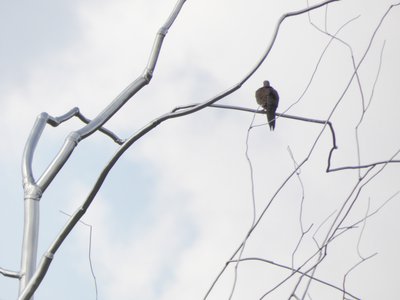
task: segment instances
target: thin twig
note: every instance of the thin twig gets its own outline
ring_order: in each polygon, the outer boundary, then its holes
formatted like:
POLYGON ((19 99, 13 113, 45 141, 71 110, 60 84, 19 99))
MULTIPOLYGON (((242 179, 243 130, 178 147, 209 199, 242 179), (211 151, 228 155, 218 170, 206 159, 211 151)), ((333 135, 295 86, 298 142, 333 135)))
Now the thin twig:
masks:
MULTIPOLYGON (((245 156, 249 166, 250 176, 251 191, 252 207, 253 213, 252 222, 250 228, 251 229, 254 225, 256 218, 256 208, 255 191, 254 176, 254 172, 251 160, 249 154, 249 146, 250 130, 254 127, 252 127, 255 120, 255 118, 256 114, 254 113, 249 127, 247 131, 246 138, 245 156)), ((242 247, 238 258, 234 268, 234 280, 233 282, 229 299, 232 299, 236 286, 238 278, 238 269, 240 261, 244 251, 247 240, 250 235, 251 234, 247 234, 244 239, 242 243, 242 247)))
MULTIPOLYGON (((339 227, 341 225, 335 226, 345 208, 348 203, 353 195, 356 194, 354 199, 357 199, 361 191, 360 185, 362 181, 372 169, 369 169, 362 179, 357 181, 355 185, 346 199, 342 205, 340 209, 332 223, 328 231, 322 244, 321 249, 325 249, 325 252, 317 251, 319 252, 318 256, 317 261, 312 267, 308 269, 306 273, 311 272, 311 277, 313 277, 319 264, 323 261, 326 256, 326 251, 327 247, 330 243, 332 241, 329 237, 331 232, 339 227)), ((312 281, 308 280, 306 288, 304 289, 303 298, 304 298, 310 287, 312 281)), ((303 278, 303 276, 298 280, 297 286, 299 286, 300 282, 303 278)), ((350 210, 352 205, 350 203, 350 210)))
MULTIPOLYGON (((367 179, 366 179, 364 183, 360 185, 356 194, 356 195, 353 200, 350 204, 348 209, 345 212, 343 216, 336 226, 334 230, 332 230, 334 228, 333 225, 339 218, 339 216, 344 209, 344 207, 347 203, 347 201, 343 204, 342 208, 339 213, 335 221, 332 225, 332 226, 331 230, 333 231, 329 234, 331 239, 335 234, 337 230, 342 224, 347 217, 359 196, 359 195, 364 187, 369 183, 389 165, 389 161, 388 163, 384 164, 380 169, 373 174, 367 179)), ((392 158, 396 157, 400 153, 400 149, 399 148, 392 156, 392 158)), ((366 173, 362 179, 366 178, 366 177, 368 173, 366 173)), ((372 170, 372 167, 371 169, 368 170, 372 170)))
MULTIPOLYGON (((385 41, 381 49, 380 58, 378 69, 373 86, 369 100, 368 104, 365 107, 364 100, 363 98, 363 107, 359 121, 355 128, 355 133, 357 150, 358 164, 359 165, 361 165, 361 154, 359 136, 359 128, 370 105, 373 98, 374 93, 376 84, 378 81, 381 69, 383 57, 383 53, 385 44, 385 41)), ((361 175, 361 169, 358 170, 359 174, 359 178, 361 175)))
MULTIPOLYGON (((352 209, 364 187, 368 184, 379 174, 380 174, 389 163, 387 163, 378 170, 367 179, 366 180, 367 175, 375 168, 371 168, 362 176, 361 180, 358 180, 356 184, 345 201, 340 209, 327 234, 323 243, 324 248, 328 246, 337 236, 336 233, 339 229, 346 218, 352 209), (352 201, 349 200, 353 197, 352 201)), ((315 272, 318 265, 323 261, 326 255, 320 252, 317 264, 311 268, 307 272, 312 271, 312 277, 315 272)), ((400 148, 392 157, 392 158, 396 156, 400 153, 400 148)), ((305 291, 306 293, 310 285, 310 280, 305 291)))
POLYGON ((323 246, 319 245, 319 244, 316 238, 316 236, 320 230, 324 225, 336 212, 336 210, 334 211, 324 219, 322 223, 319 225, 317 229, 313 235, 313 239, 316 244, 317 248, 321 248, 323 246))
MULTIPOLYGON (((400 160, 391 160, 379 161, 368 164, 357 166, 346 166, 331 168, 332 154, 334 150, 338 149, 335 131, 333 125, 330 121, 326 120, 322 120, 290 115, 282 113, 277 113, 275 114, 281 118, 284 118, 319 124, 324 125, 328 125, 331 133, 332 139, 332 147, 329 153, 328 157, 327 172, 335 172, 345 170, 350 170, 370 168, 376 166, 388 163, 400 163, 400 160)), ((265 110, 261 110, 243 107, 228 105, 217 104, 213 104, 208 107, 214 108, 218 108, 234 110, 254 113, 265 114, 265 110)), ((179 110, 197 106, 199 104, 190 104, 192 105, 180 106, 177 107, 172 110, 174 112, 179 110)))
MULTIPOLYGON (((308 277, 308 275, 299 270, 273 261, 261 258, 255 257, 245 257, 247 258, 242 258, 241 261, 247 261, 249 262, 254 261, 258 261, 270 264, 278 267, 281 268, 292 271, 292 273, 296 273, 301 274, 308 277)), ((339 287, 332 284, 324 280, 319 279, 314 277, 315 278, 310 278, 313 280, 322 284, 330 287, 346 294, 356 299, 360 299, 359 298, 345 291, 339 287)), ((236 260, 232 260, 227 263, 233 263, 237 262, 236 260)))
POLYGON ((295 248, 292 253, 292 268, 294 268, 294 263, 295 255, 304 237, 311 229, 313 225, 313 224, 310 225, 308 229, 304 230, 303 219, 302 221, 303 213, 303 207, 305 196, 305 189, 300 174, 302 169, 297 169, 297 167, 298 165, 295 159, 292 151, 290 147, 288 145, 288 148, 287 148, 294 165, 294 169, 296 169, 297 170, 296 175, 300 185, 301 189, 300 212, 299 210, 299 223, 301 231, 301 235, 299 239, 295 248))
MULTIPOLYGON (((328 118, 328 120, 329 120, 346 93, 355 75, 358 79, 358 75, 357 73, 358 69, 368 53, 373 41, 376 34, 381 25, 382 25, 383 21, 393 6, 393 4, 386 12, 381 19, 378 25, 374 31, 371 38, 367 48, 359 62, 357 66, 355 66, 353 74, 349 82, 341 96, 331 112, 328 118)), ((328 167, 327 172, 331 171, 330 168, 330 159, 333 152, 333 148, 329 154, 328 161, 328 167)), ((307 286, 304 292, 304 294, 302 300, 305 296, 309 288, 311 281, 309 281, 307 286)), ((314 268, 312 272, 312 276, 315 272, 316 268, 314 268)), ((368 173, 373 167, 366 172, 368 173)), ((319 135, 317 139, 318 141, 319 137, 319 135)), ((340 213, 340 211, 338 215, 339 217, 340 213)), ((345 218, 347 215, 346 213, 345 218)), ((350 208, 351 210, 351 205, 350 208)))
MULTIPOLYGON (((395 193, 385 201, 377 208, 371 213, 365 218, 369 218, 376 214, 393 199, 398 195, 400 194, 400 191, 398 191, 395 193)), ((358 221, 344 228, 343 227, 339 227, 338 230, 344 229, 339 233, 337 233, 332 239, 332 240, 336 238, 346 232, 346 231, 357 227, 359 224, 364 222, 364 218, 363 218, 358 221)))
POLYGON ((219 94, 204 102, 200 103, 194 107, 191 107, 178 112, 177 111, 169 116, 171 118, 179 117, 185 115, 195 112, 213 104, 231 94, 241 88, 241 87, 259 68, 263 63, 269 54, 273 47, 279 32, 280 27, 284 20, 287 18, 303 14, 311 10, 317 9, 329 3, 340 1, 341 0, 328 0, 307 8, 285 14, 281 16, 276 25, 273 35, 269 44, 266 50, 254 67, 250 71, 245 77, 236 84, 227 90, 222 92, 219 94))
POLYGON ((370 206, 370 197, 368 200, 368 204, 366 212, 364 219, 362 228, 357 242, 357 252, 360 258, 363 259, 365 258, 361 255, 360 246, 361 241, 365 228, 367 219, 369 214, 370 206))
POLYGON ((380 54, 380 61, 379 61, 377 73, 375 78, 371 92, 370 97, 366 106, 365 111, 368 109, 372 101, 375 91, 376 86, 378 81, 382 66, 383 62, 383 55, 385 47, 386 41, 386 39, 383 43, 380 54))
MULTIPOLYGON (((92 225, 89 224, 81 220, 79 220, 79 224, 80 223, 88 227, 89 227, 89 234, 88 253, 88 258, 90 269, 94 284, 95 290, 95 299, 97 300, 98 298, 98 291, 97 280, 95 275, 93 266, 91 252, 92 254, 92 225)), ((71 217, 71 215, 61 210, 58 210, 62 213, 68 216, 69 217, 71 217)))
MULTIPOLYGON (((313 71, 307 84, 300 96, 281 113, 286 114, 289 110, 300 102, 310 87, 317 72, 322 61, 322 60, 330 46, 334 40, 334 39, 341 31, 343 29, 352 22, 359 18, 359 16, 357 16, 344 23, 335 33, 336 34, 332 35, 330 39, 324 48, 318 59, 313 71)), ((308 12, 309 16, 310 12, 308 12)), ((279 119, 279 115, 277 115, 278 117, 279 119)))
MULTIPOLYGON (((356 264, 348 270, 344 276, 342 286, 343 286, 343 290, 346 290, 346 280, 351 271, 352 271, 362 263, 366 261, 368 259, 376 255, 378 253, 376 253, 364 258, 361 254, 360 249, 360 245, 363 233, 364 233, 366 222, 369 214, 370 204, 370 197, 368 200, 368 204, 367 208, 363 222, 363 225, 358 238, 357 245, 357 252, 361 260, 361 261, 356 264)), ((343 298, 345 298, 345 294, 343 294, 343 298)))
POLYGON ((375 253, 365 258, 362 258, 361 260, 348 270, 344 276, 343 283, 343 298, 345 297, 346 293, 345 284, 346 286, 346 280, 347 278, 350 273, 351 272, 361 264, 365 262, 367 260, 373 257, 379 253, 375 253))

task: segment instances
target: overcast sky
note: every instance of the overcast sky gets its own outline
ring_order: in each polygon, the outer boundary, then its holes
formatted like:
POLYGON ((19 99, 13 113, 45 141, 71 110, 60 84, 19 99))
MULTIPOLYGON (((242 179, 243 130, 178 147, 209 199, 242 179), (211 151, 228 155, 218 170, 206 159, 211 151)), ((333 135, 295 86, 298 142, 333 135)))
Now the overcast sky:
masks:
MULTIPOLYGON (((252 113, 218 109, 206 109, 198 113, 165 122, 132 146, 115 166, 83 220, 93 228, 91 256, 98 286, 99 299, 202 299, 218 273, 241 242, 252 224, 253 208, 249 165, 245 155, 247 133, 253 117, 252 113)), ((20 168, 23 147, 37 115, 44 111, 58 117, 77 105, 86 117, 93 118, 123 89, 144 71, 156 32, 174 7, 176 0, 54 1, 46 0, 28 1, 3 1, 0 7, 0 123, 3 141, 0 145, 1 188, 0 233, 0 266, 12 270, 19 269, 23 219, 23 197, 20 168)), ((204 101, 233 86, 248 73, 268 47, 277 21, 282 14, 307 7, 307 1, 191 0, 186 3, 167 36, 151 84, 142 90, 107 123, 107 127, 123 138, 128 137, 152 120, 178 106, 204 101)), ((353 73, 350 49, 338 41, 330 44, 307 91, 298 103, 294 105, 308 85, 329 38, 310 25, 307 14, 288 19, 283 23, 275 44, 264 64, 237 92, 223 99, 220 103, 257 109, 253 93, 267 78, 280 94, 280 113, 290 107, 289 114, 325 121, 345 89, 353 73)), ((305 229, 311 227, 293 261, 298 266, 316 250, 312 237, 321 223, 344 203, 358 179, 358 171, 325 173, 328 155, 333 140, 325 129, 312 155, 301 170, 300 179, 294 176, 279 194, 248 241, 243 257, 259 257, 291 266, 293 251, 301 235, 299 219, 303 184, 304 196, 302 219, 305 229)), ((346 286, 351 293, 365 299, 395 299, 399 293, 398 277, 400 244, 398 215, 400 200, 398 195, 366 222, 331 244, 328 257, 315 276, 341 287, 344 274, 364 257, 379 253, 349 274, 346 286)), ((398 5, 385 19, 359 71, 365 102, 372 101, 359 131, 361 165, 389 159, 400 149, 399 93, 400 9, 398 5), (379 80, 373 89, 385 40, 379 80)), ((258 216, 295 166, 287 147, 299 163, 305 158, 322 129, 321 125, 279 118, 274 132, 269 132, 263 115, 256 115, 255 124, 264 124, 251 130, 248 146, 254 173, 255 212, 258 216)), ((99 173, 118 147, 107 137, 97 133, 80 144, 41 200, 39 259, 68 218, 61 212, 72 213, 85 198, 99 173)), ((37 294, 36 299, 95 299, 95 291, 88 258, 89 228, 79 223, 59 250, 37 294)), ((327 30, 332 33, 352 18, 360 16, 337 35, 351 45, 357 63, 365 52, 373 32, 393 1, 343 0, 330 5, 327 14, 327 30)), ((354 80, 332 117, 338 146, 332 160, 333 167, 357 165, 357 150, 354 129, 361 117, 362 105, 360 90, 354 80)), ((233 299, 258 299, 291 272, 260 262, 244 262, 239 266, 238 283, 233 299)), ((399 166, 389 165, 364 188, 344 226, 349 225, 376 209, 400 189, 399 166)), ((83 125, 76 119, 56 128, 46 127, 35 155, 34 172, 37 178, 57 152, 69 132, 83 125)), ((208 299, 228 299, 233 282, 233 267, 229 267, 208 299)), ((342 299, 342 293, 315 282, 309 291, 312 299, 342 299)), ((0 300, 17 299, 18 280, 0 277, 0 300)), ((288 299, 296 281, 291 280, 266 299, 288 299)), ((322 8, 310 14, 315 23, 323 29, 326 9, 322 8)), ((321 240, 330 226, 326 225, 315 236, 321 240)))

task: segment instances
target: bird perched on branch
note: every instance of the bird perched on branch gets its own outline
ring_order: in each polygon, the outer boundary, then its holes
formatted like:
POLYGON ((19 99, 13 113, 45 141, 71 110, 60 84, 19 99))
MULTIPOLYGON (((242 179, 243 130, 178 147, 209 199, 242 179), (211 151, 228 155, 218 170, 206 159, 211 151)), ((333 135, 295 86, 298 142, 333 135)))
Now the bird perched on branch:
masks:
POLYGON ((270 128, 270 130, 274 130, 275 126, 275 113, 278 106, 279 100, 279 96, 276 90, 272 87, 270 85, 269 81, 264 81, 263 83, 263 87, 260 88, 256 91, 255 96, 258 104, 264 108, 262 109, 265 109, 267 116, 268 121, 270 128))

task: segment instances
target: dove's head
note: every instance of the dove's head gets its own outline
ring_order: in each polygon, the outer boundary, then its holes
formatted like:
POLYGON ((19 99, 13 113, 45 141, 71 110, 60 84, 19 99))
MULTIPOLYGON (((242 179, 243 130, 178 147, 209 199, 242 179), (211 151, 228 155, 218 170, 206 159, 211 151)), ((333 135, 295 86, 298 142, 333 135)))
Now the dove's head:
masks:
POLYGON ((270 84, 268 80, 266 80, 263 82, 263 86, 266 87, 270 87, 270 84))

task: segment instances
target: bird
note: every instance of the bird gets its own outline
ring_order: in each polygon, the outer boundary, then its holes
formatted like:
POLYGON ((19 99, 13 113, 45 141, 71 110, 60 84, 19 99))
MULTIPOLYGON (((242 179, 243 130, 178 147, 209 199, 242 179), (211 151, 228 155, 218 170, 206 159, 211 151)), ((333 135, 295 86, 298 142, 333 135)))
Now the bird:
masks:
POLYGON ((266 112, 268 123, 270 127, 270 130, 273 131, 275 127, 275 113, 278 106, 279 100, 279 95, 277 91, 271 86, 270 85, 270 81, 266 80, 263 83, 263 87, 259 88, 256 92, 255 95, 257 103, 263 108, 266 112))

